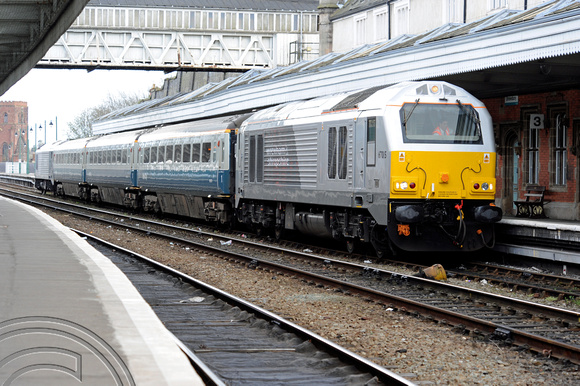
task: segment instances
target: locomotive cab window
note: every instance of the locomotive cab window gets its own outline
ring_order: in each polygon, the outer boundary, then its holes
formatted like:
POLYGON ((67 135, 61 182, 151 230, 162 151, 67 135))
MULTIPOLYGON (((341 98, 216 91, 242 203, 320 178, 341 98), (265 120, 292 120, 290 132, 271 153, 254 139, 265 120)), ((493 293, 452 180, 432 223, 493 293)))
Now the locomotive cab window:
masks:
POLYGON ((400 111, 400 118, 403 134, 404 142, 409 143, 446 143, 469 144, 482 144, 482 140, 479 116, 476 110, 470 105, 465 105, 460 103, 452 104, 429 104, 416 102, 414 103, 405 103, 400 111))

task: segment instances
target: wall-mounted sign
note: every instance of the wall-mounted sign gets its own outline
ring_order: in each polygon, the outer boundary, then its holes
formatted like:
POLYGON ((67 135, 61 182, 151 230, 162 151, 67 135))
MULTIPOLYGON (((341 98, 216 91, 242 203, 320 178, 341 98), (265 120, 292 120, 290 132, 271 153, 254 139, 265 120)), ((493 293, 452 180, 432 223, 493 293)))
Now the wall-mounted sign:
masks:
POLYGON ((511 106, 518 105, 519 101, 519 99, 517 95, 515 96, 507 96, 505 97, 504 102, 505 106, 511 106))
POLYGON ((530 129, 544 129, 544 114, 530 114, 530 129))

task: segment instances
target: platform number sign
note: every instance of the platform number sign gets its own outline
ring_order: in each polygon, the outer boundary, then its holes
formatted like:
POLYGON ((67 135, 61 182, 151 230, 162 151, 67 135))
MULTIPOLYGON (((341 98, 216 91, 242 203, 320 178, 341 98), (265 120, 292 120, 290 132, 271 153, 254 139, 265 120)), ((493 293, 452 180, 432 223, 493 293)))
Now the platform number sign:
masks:
POLYGON ((530 114, 530 129, 544 129, 544 114, 530 114))

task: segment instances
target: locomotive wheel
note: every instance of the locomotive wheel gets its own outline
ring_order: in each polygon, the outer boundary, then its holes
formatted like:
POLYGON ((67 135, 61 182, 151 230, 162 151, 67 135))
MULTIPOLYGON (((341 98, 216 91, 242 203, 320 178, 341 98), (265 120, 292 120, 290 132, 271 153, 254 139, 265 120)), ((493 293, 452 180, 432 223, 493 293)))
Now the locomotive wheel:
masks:
POLYGON ((349 254, 351 254, 355 251, 356 247, 356 244, 355 239, 347 239, 346 242, 346 249, 349 254))
POLYGON ((394 255, 394 252, 390 243, 386 230, 378 229, 383 227, 374 226, 372 230, 371 237, 371 243, 375 250, 376 254, 379 259, 383 259, 391 254, 394 255))

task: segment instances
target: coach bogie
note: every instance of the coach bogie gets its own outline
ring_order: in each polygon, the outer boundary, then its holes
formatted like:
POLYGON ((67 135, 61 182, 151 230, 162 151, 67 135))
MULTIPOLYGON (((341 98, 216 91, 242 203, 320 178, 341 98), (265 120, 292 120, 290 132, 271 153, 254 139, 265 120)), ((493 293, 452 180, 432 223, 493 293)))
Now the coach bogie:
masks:
POLYGON ((100 204, 102 201, 98 187, 91 185, 89 190, 90 202, 97 203, 95 204, 100 204))
POLYGON ((79 198, 84 201, 89 201, 90 199, 90 186, 86 183, 82 182, 78 184, 78 187, 77 192, 79 198))
POLYGON ((231 223, 231 207, 228 203, 213 201, 208 201, 204 203, 204 211, 205 221, 213 222, 218 224, 223 225, 231 223))
POLYGON ((133 187, 128 187, 124 189, 123 203, 124 207, 125 207, 131 210, 136 211, 140 209, 141 200, 140 198, 141 194, 139 188, 133 187))

